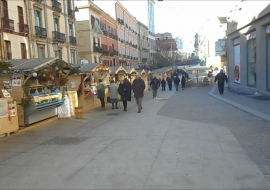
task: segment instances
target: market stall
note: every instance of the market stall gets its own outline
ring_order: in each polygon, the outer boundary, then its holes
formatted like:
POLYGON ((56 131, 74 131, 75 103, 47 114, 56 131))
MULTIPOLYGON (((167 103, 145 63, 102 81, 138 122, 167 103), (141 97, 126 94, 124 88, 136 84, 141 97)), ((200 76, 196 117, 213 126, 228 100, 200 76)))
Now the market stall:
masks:
POLYGON ((138 74, 138 73, 135 68, 129 67, 125 67, 126 72, 127 71, 128 76, 127 80, 128 79, 131 84, 132 84, 134 79, 136 78, 136 74, 138 74))
POLYGON ((69 79, 68 88, 69 89, 68 94, 73 94, 73 95, 70 99, 73 106, 72 110, 73 113, 75 108, 74 104, 80 107, 82 107, 83 111, 87 111, 96 107, 100 106, 100 102, 98 98, 97 97, 97 92, 96 87, 98 84, 98 80, 101 79, 105 85, 105 91, 106 97, 108 94, 108 90, 110 73, 110 69, 105 64, 101 63, 96 63, 92 64, 84 64, 80 65, 80 75, 76 75, 70 76, 67 78, 69 79), (74 93, 74 92, 74 91, 78 93, 74 93), (77 95, 77 99, 76 101, 76 97, 77 95))
POLYGON ((66 89, 67 77, 71 71, 65 62, 57 58, 37 58, 39 59, 16 60, 11 60, 12 68, 12 87, 11 96, 18 102, 19 126, 26 126, 58 115, 57 108, 64 103, 64 97, 66 89))
POLYGON ((127 74, 127 72, 124 67, 120 66, 116 66, 114 67, 110 67, 110 81, 111 79, 115 81, 115 83, 118 83, 119 84, 121 80, 124 80, 126 78, 127 74))

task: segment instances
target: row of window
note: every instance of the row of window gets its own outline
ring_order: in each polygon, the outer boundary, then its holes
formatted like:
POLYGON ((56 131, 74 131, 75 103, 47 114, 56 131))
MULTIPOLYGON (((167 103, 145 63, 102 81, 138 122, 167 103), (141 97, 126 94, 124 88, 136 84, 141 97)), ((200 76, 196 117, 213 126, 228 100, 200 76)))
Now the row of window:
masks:
POLYGON ((138 51, 133 49, 125 48, 124 46, 120 46, 119 44, 119 54, 127 55, 130 56, 134 57, 138 57, 138 51))
POLYGON ((4 59, 6 60, 10 60, 14 58, 17 59, 27 59, 27 55, 26 44, 24 43, 20 43, 21 57, 15 56, 16 57, 12 57, 12 52, 11 41, 5 40, 4 43, 4 59))
POLYGON ((122 19, 124 22, 126 24, 133 30, 138 33, 138 26, 135 24, 129 19, 127 19, 129 18, 123 15, 125 14, 121 11, 117 9, 116 8, 116 12, 117 16, 115 17, 122 19))

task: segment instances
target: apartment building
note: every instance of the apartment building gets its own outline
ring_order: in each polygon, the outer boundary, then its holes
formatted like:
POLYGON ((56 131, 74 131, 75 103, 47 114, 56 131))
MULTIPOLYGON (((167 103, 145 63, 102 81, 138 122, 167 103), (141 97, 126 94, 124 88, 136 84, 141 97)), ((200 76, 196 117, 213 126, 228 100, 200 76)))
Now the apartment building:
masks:
POLYGON ((100 25, 101 9, 91 1, 82 1, 79 3, 85 3, 83 4, 76 4, 80 6, 78 6, 79 12, 76 13, 76 21, 77 31, 78 41, 79 47, 78 45, 79 59, 81 60, 85 59, 89 61, 91 63, 97 63, 101 62, 101 56, 103 52, 102 50, 101 41, 102 32, 100 28, 100 25))
POLYGON ((139 63, 141 63, 143 65, 149 63, 149 48, 148 31, 148 27, 146 26, 142 23, 138 21, 139 29, 139 33, 138 37, 139 45, 138 52, 139 50, 139 63))
MULTIPOLYGON (((110 67, 113 66, 117 66, 119 65, 118 48, 118 44, 117 25, 117 21, 113 19, 110 15, 101 10, 100 25, 101 31, 102 29, 103 34, 101 38, 102 47, 103 55, 105 56, 104 61, 105 64, 110 67)), ((98 51, 99 51, 99 49, 95 50, 98 51)))
POLYGON ((74 27, 75 18, 74 13, 74 0, 57 0, 48 1, 42 0, 30 0, 22 1, 24 0, 11 1, 1 0, 1 24, 2 28, 1 33, 2 55, 2 59, 21 59, 53 57, 57 54, 58 57, 69 63, 77 64, 77 42, 74 27), (53 41, 58 44, 58 51, 54 52, 52 45, 53 41))
POLYGON ((15 1, 1 0, 0 3, 1 7, 0 12, 1 17, 0 24, 1 25, 0 30, 1 33, 0 38, 0 59, 2 60, 21 59, 25 59, 30 58, 29 41, 28 34, 29 36, 29 27, 27 17, 27 13, 26 4, 22 1, 15 1))
POLYGON ((128 66, 136 64, 138 64, 138 55, 139 57, 138 50, 138 39, 139 29, 137 21, 128 11, 118 0, 115 4, 115 9, 116 19, 118 23, 118 27, 117 29, 118 33, 118 37, 120 40, 118 43, 119 57, 119 61, 122 66, 128 66))

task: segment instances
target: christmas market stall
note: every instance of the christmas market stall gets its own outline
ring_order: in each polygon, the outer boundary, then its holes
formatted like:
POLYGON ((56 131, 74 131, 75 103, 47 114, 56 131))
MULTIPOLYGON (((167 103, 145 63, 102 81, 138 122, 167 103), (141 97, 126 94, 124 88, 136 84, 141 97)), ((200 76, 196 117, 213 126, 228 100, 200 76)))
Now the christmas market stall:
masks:
POLYGON ((65 100, 65 96, 67 89, 66 85, 68 80, 67 81, 67 76, 72 73, 73 70, 69 68, 68 64, 62 60, 57 58, 42 58, 22 60, 11 60, 12 66, 12 84, 14 91, 14 93, 12 89, 12 95, 15 97, 18 104, 19 120, 19 126, 27 126, 35 123, 41 121, 54 117, 58 115, 58 110, 57 108, 63 104, 65 100))
POLYGON ((12 93, 13 91, 13 95, 16 90, 17 89, 12 86, 13 77, 12 79, 12 73, 10 69, 12 66, 11 62, 0 61, 0 77, 1 83, 0 104, 0 136, 4 135, 9 136, 10 133, 18 131, 19 127, 18 120, 18 115, 17 104, 16 99, 13 98, 12 93))
POLYGON ((127 72, 128 76, 127 78, 131 84, 132 84, 135 78, 136 78, 136 74, 138 74, 138 73, 135 68, 128 66, 130 67, 124 67, 127 72))
POLYGON ((111 79, 115 81, 115 83, 118 83, 119 84, 121 80, 124 80, 127 76, 127 72, 124 67, 120 66, 113 66, 115 67, 110 67, 110 81, 111 79))
POLYGON ((165 67, 157 69, 152 70, 153 77, 157 77, 155 78, 160 79, 165 78, 166 80, 167 77, 172 75, 174 71, 174 69, 171 65, 170 67, 165 67))
MULTIPOLYGON (((72 105, 77 105, 82 108, 83 112, 87 111, 96 107, 100 106, 100 102, 98 98, 97 97, 97 91, 96 87, 99 83, 99 79, 101 79, 105 86, 105 93, 107 97, 108 95, 108 90, 110 75, 110 71, 109 67, 102 63, 92 63, 94 64, 88 63, 90 64, 81 64, 80 67, 80 75, 73 76, 69 76, 69 81, 68 85, 69 91, 68 93, 70 94, 75 91, 77 92, 77 102, 72 102, 71 100, 72 105)), ((74 96, 72 100, 76 101, 74 96)), ((75 106, 72 108, 75 109, 75 106)))

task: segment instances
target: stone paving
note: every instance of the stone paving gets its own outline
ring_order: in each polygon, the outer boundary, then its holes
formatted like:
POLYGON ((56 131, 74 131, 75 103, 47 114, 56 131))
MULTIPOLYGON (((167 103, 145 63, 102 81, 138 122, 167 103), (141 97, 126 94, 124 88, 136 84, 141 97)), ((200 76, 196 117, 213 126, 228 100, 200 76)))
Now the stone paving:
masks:
POLYGON ((211 88, 189 88, 184 91, 172 92, 158 92, 158 99, 153 99, 151 92, 147 92, 143 101, 142 113, 138 114, 134 100, 128 103, 128 111, 112 110, 109 104, 104 112, 99 109, 92 110, 84 114, 84 119, 78 120, 72 118, 68 120, 58 121, 45 126, 24 131, 6 138, 0 138, 0 189, 269 189, 270 187, 261 170, 254 162, 239 140, 235 136, 227 126, 231 124, 235 129, 242 125, 262 124, 269 125, 263 121, 207 95, 211 88))

